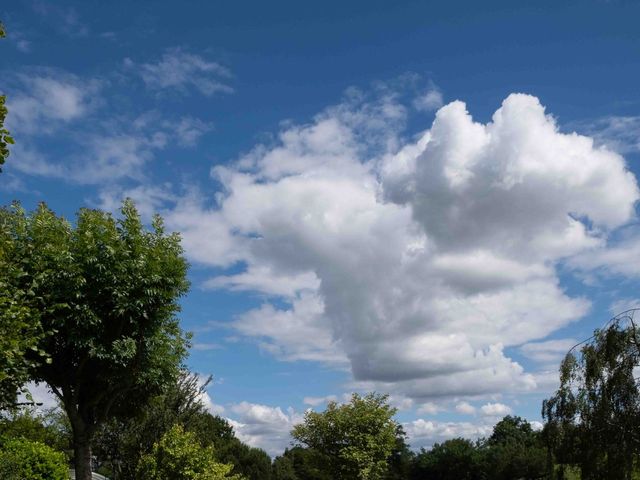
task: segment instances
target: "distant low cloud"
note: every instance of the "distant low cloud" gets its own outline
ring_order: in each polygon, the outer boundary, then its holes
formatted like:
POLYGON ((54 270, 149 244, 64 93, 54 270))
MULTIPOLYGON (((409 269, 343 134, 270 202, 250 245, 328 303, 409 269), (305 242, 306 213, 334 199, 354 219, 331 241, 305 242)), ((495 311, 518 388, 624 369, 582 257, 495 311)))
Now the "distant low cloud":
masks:
POLYGON ((263 449, 272 456, 279 455, 292 441, 290 432, 294 425, 303 422, 303 415, 290 408, 285 412, 279 407, 273 407, 247 402, 242 402, 231 406, 230 410, 235 417, 229 419, 238 438, 249 445, 263 449))
POLYGON ((407 435, 409 441, 414 448, 422 447, 427 449, 432 447, 436 443, 441 443, 446 440, 460 437, 472 440, 489 436, 492 432, 493 424, 484 422, 480 423, 464 422, 445 422, 426 420, 420 418, 413 421, 403 423, 403 427, 407 435))
POLYGON ((206 96, 222 93, 232 93, 234 89, 227 84, 231 76, 229 69, 216 62, 210 61, 200 55, 188 52, 178 47, 167 49, 158 62, 136 63, 130 58, 125 59, 125 67, 139 74, 149 89, 159 91, 167 89, 178 91, 185 94, 194 90, 206 96))
POLYGON ((501 403, 487 403, 480 408, 481 414, 486 417, 494 417, 498 419, 503 417, 512 413, 511 407, 501 403))
POLYGON ((334 402, 338 402, 338 397, 335 395, 328 395, 330 396, 318 397, 304 397, 303 402, 305 404, 314 407, 333 401, 334 402))
POLYGON ((474 406, 467 402, 461 402, 457 404, 456 404, 455 408, 456 412, 461 414, 468 415, 472 415, 476 413, 476 409, 474 406))

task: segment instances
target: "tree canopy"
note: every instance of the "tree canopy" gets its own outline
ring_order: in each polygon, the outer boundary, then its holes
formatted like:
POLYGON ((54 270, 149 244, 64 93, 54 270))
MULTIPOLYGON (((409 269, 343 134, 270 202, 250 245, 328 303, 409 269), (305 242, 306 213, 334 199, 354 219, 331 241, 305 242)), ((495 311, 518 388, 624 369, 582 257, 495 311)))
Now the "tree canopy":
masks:
POLYGON ((635 468, 634 464, 640 452, 640 393, 637 375, 637 369, 640 364, 640 333, 633 319, 634 311, 628 311, 614 318, 605 328, 595 331, 593 337, 568 353, 562 363, 560 370, 560 386, 552 397, 544 401, 542 414, 547 422, 545 426, 545 438, 556 461, 560 466, 561 477, 565 465, 578 465, 584 480, 606 478, 630 479, 635 468))
POLYGON ((108 419, 132 416, 147 400, 177 378, 182 361, 187 352, 188 340, 179 327, 176 315, 179 310, 178 298, 189 289, 186 277, 187 265, 177 234, 166 234, 160 217, 155 217, 150 231, 146 230, 132 202, 127 200, 123 203, 119 220, 104 211, 83 209, 78 213, 75 227, 42 204, 29 215, 18 205, 0 210, 1 237, 3 242, 1 279, 4 289, 2 300, 11 307, 2 311, 17 311, 16 317, 30 333, 28 349, 21 345, 23 365, 4 372, 5 382, 11 386, 21 382, 24 369, 33 380, 46 383, 60 400, 69 418, 74 438, 74 455, 77 478, 84 480, 90 476, 90 443, 97 428, 108 419))
POLYGON ((315 450, 325 456, 329 470, 334 479, 347 479, 374 480, 383 478, 388 468, 387 462, 396 444, 396 438, 399 431, 397 422, 393 418, 397 410, 388 404, 388 395, 371 393, 364 396, 353 394, 350 402, 342 405, 331 401, 324 412, 306 411, 303 423, 294 427, 292 435, 297 441, 315 450))
POLYGON ((185 431, 181 425, 175 425, 154 444, 152 452, 142 457, 138 469, 138 479, 143 480, 221 480, 225 479, 232 480, 241 480, 242 476, 234 475, 229 475, 234 465, 218 463, 212 446, 203 447, 194 433, 185 431))

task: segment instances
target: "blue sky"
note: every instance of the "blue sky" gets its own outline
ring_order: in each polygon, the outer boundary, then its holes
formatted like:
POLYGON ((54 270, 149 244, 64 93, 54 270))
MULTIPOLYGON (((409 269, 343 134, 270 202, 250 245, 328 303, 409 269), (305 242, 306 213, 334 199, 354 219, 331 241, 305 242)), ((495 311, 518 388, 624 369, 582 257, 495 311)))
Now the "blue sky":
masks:
POLYGON ((615 313, 637 304, 640 240, 637 212, 640 149, 639 32, 640 3, 613 1, 538 2, 522 7, 513 2, 180 2, 20 2, 0 9, 9 36, 0 43, 2 59, 0 90, 8 95, 9 125, 17 142, 0 178, 1 203, 17 199, 30 209, 42 200, 69 218, 83 205, 116 211, 123 197, 134 197, 145 218, 159 211, 171 228, 181 231, 191 266, 192 292, 183 300, 182 325, 196 334, 188 366, 214 378, 207 400, 212 410, 230 419, 242 439, 277 455, 289 442, 288 431, 306 410, 357 391, 375 390, 390 393, 413 446, 428 446, 451 436, 483 436, 505 412, 540 421, 540 403, 555 387, 557 363, 567 349, 615 313))

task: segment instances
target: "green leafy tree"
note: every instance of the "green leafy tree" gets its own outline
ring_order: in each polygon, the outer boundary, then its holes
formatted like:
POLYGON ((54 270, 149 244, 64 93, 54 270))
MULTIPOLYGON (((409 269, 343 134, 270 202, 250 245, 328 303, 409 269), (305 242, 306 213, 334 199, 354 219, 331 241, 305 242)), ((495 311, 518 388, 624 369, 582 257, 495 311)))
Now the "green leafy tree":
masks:
POLYGON ((441 443, 437 443, 429 450, 421 449, 415 460, 413 475, 413 479, 446 480, 479 480, 483 478, 482 471, 482 457, 476 445, 469 440, 461 438, 455 438, 441 443))
POLYGON ((34 292, 30 289, 14 288, 24 279, 25 269, 22 263, 16 261, 16 255, 19 255, 16 235, 26 235, 26 221, 17 207, 13 209, 0 209, 0 410, 17 408, 17 395, 30 376, 34 367, 44 361, 50 361, 45 352, 39 348, 39 343, 45 335, 39 320, 40 310, 31 300, 34 292))
POLYGON ((143 480, 215 480, 230 479, 239 480, 243 477, 236 475, 229 475, 234 465, 218 463, 212 446, 203 447, 194 433, 185 431, 181 425, 175 425, 154 446, 151 453, 142 457, 138 469, 138 479, 143 480))
POLYGON ((271 480, 272 466, 271 458, 264 450, 246 445, 234 436, 234 438, 228 441, 218 443, 216 447, 216 452, 219 460, 234 465, 233 473, 236 473, 249 480, 271 480))
POLYGON ((354 393, 349 403, 341 405, 331 401, 324 412, 320 413, 309 411, 305 414, 304 423, 295 426, 292 432, 293 437, 299 442, 323 454, 327 460, 327 466, 335 479, 346 480, 375 480, 384 478, 388 468, 388 460, 396 444, 398 425, 393 418, 397 410, 388 404, 388 396, 371 393, 363 396, 354 393))
POLYGON ((411 451, 405 440, 406 434, 400 425, 396 433, 396 444, 388 460, 388 470, 385 479, 388 480, 405 480, 409 478, 415 458, 415 453, 411 451))
MULTIPOLYGON (((286 463, 291 465, 297 479, 302 480, 333 480, 332 473, 328 467, 329 463, 327 457, 316 450, 309 448, 304 448, 300 446, 295 446, 292 448, 286 449, 282 456, 277 457, 274 461, 274 466, 286 463)), ((283 467, 279 470, 283 470, 288 467, 283 467)))
POLYGON ((640 393, 637 376, 637 368, 640 364, 640 333, 633 320, 633 310, 614 318, 606 328, 596 331, 593 337, 582 345, 579 351, 574 349, 563 360, 560 371, 560 386, 555 395, 543 402, 543 415, 546 421, 545 438, 555 461, 559 463, 558 476, 565 479, 565 464, 579 466, 582 480, 609 478, 631 480, 634 470, 634 463, 640 453, 640 393))
POLYGON ((27 350, 24 357, 32 379, 47 383, 58 398, 68 416, 73 433, 76 479, 90 479, 91 443, 98 427, 110 418, 127 418, 143 408, 150 397, 159 393, 179 375, 181 363, 187 352, 188 340, 180 329, 176 315, 179 310, 178 298, 188 290, 187 268, 178 234, 166 234, 160 217, 155 217, 151 232, 145 229, 132 202, 128 200, 123 204, 119 221, 103 211, 83 209, 78 213, 75 227, 42 204, 30 215, 17 205, 0 210, 1 235, 7 242, 0 275, 8 298, 27 313, 21 316, 38 334, 37 346, 27 350))
MULTIPOLYGON (((109 476, 115 479, 134 479, 136 469, 142 455, 150 453, 154 443, 176 424, 181 424, 188 430, 193 430, 194 426, 202 427, 204 415, 210 417, 200 399, 208 382, 201 382, 196 374, 182 370, 177 380, 166 388, 164 392, 149 399, 144 407, 134 416, 127 418, 112 418, 100 427, 95 437, 93 452, 100 464, 104 464, 109 470, 109 476)), ((227 425, 233 436, 231 427, 221 419, 227 425)), ((206 427, 215 428, 212 424, 206 427)))
POLYGON ((235 437, 232 426, 224 419, 209 413, 201 400, 208 381, 203 381, 195 374, 183 370, 177 381, 161 394, 150 399, 145 407, 134 417, 126 419, 113 419, 103 425, 96 435, 93 451, 109 477, 118 480, 132 480, 136 478, 136 469, 141 457, 150 453, 155 442, 174 426, 179 423, 185 430, 194 434, 202 445, 213 447, 217 460, 233 466, 232 473, 241 475, 249 480, 269 480, 271 476, 271 458, 262 450, 247 446, 235 437))
POLYGON ((67 480, 69 476, 66 458, 63 453, 56 451, 42 443, 19 438, 0 441, 0 477, 4 480, 67 480))
MULTIPOLYGON (((9 154, 9 150, 8 145, 13 144, 14 141, 9 132, 4 126, 4 123, 8 112, 5 105, 6 99, 6 95, 0 95, 0 173, 2 170, 1 168, 9 154)), ((3 24, 0 21, 0 38, 3 38, 7 35, 3 24)))
POLYGON ((0 437, 9 438, 22 438, 28 440, 42 443, 58 451, 70 453, 72 444, 70 428, 65 414, 57 408, 51 409, 41 413, 36 411, 32 408, 24 408, 19 410, 6 413, 0 417, 0 437))
POLYGON ((272 479, 275 480, 299 480, 299 479, 295 472, 293 461, 286 455, 282 455, 275 458, 273 462, 272 471, 272 479))
POLYGON ((523 479, 537 479, 547 476, 548 471, 546 450, 542 442, 541 435, 533 430, 530 423, 520 417, 514 416, 506 416, 494 426, 492 435, 483 443, 481 451, 484 458, 484 471, 492 478, 498 480, 523 479))

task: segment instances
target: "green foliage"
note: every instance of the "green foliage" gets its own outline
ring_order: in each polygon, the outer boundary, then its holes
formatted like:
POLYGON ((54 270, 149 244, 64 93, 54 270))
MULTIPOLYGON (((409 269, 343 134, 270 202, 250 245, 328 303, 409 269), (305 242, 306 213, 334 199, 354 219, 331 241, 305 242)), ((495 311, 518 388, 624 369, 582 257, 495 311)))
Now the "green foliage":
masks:
POLYGON ((42 443, 23 439, 11 439, 0 442, 0 477, 4 480, 65 480, 69 478, 68 468, 65 456, 42 443))
POLYGON ((206 385, 199 382, 198 376, 183 369, 176 381, 169 385, 164 392, 149 399, 144 407, 135 416, 127 418, 113 418, 100 427, 96 435, 93 452, 101 462, 108 466, 115 477, 133 479, 141 456, 150 452, 155 442, 175 425, 180 424, 190 431, 194 422, 199 422, 200 416, 206 414, 204 407, 199 399, 206 385))
POLYGON ((484 464, 484 470, 491 473, 491 478, 498 480, 523 479, 534 479, 544 477, 548 471, 547 464, 547 453, 542 441, 541 436, 538 432, 534 432, 529 422, 519 417, 507 416, 494 426, 493 433, 486 441, 483 448, 484 464))
MULTIPOLYGON (((265 451, 244 444, 235 437, 227 441, 219 442, 213 442, 216 447, 217 456, 220 461, 234 465, 233 472, 249 480, 270 480, 272 472, 272 464, 271 459, 265 451)), ((205 439, 207 433, 203 432, 205 439)))
POLYGON ((31 303, 34 293, 32 289, 14 288, 26 275, 24 263, 16 260, 19 253, 15 240, 16 234, 25 235, 27 231, 27 222, 23 210, 16 205, 11 209, 0 209, 0 409, 11 408, 15 406, 17 395, 21 387, 28 379, 33 368, 40 362, 47 361, 48 357, 38 346, 45 335, 40 323, 40 310, 31 303))
POLYGON ((71 436, 70 427, 65 414, 58 409, 53 409, 42 413, 38 413, 32 409, 25 408, 20 410, 9 413, 0 417, 0 437, 9 438, 19 438, 42 443, 52 448, 57 451, 69 452, 71 448, 71 436))
MULTIPOLYGON (((6 159, 9 155, 8 145, 15 143, 9 132, 4 126, 4 123, 8 112, 5 105, 6 99, 6 95, 0 95, 0 172, 2 171, 1 167, 5 162, 6 159)), ((3 38, 7 35, 3 24, 0 21, 0 38, 3 38)))
POLYGON ((339 405, 335 402, 330 402, 323 413, 308 411, 305 415, 304 423, 294 427, 292 434, 297 441, 310 447, 326 457, 329 470, 335 479, 346 479, 373 480, 384 478, 388 468, 387 461, 395 447, 398 430, 398 424, 392 419, 397 410, 388 404, 388 396, 372 393, 363 397, 354 393, 349 404, 339 405))
POLYGON ((277 474, 291 476, 287 465, 291 465, 296 479, 302 480, 334 480, 328 467, 329 463, 326 456, 313 449, 297 446, 290 449, 286 449, 282 456, 277 457, 274 461, 274 479, 278 480, 277 474))
POLYGON ((272 480, 298 480, 298 476, 296 474, 293 461, 286 455, 276 457, 273 462, 272 475, 272 480))
POLYGON ((431 450, 423 450, 416 456, 413 466, 411 478, 416 480, 420 479, 439 480, 482 480, 486 479, 505 480, 546 478, 548 474, 546 452, 539 433, 534 431, 529 423, 520 417, 506 416, 496 424, 490 437, 474 443, 466 439, 458 438, 435 444, 431 450))
MULTIPOLYGON (((181 363, 186 354, 188 343, 179 326, 176 315, 179 310, 178 299, 188 288, 186 277, 187 266, 177 234, 165 234, 161 219, 156 216, 151 232, 145 229, 132 202, 128 200, 123 204, 119 221, 103 211, 83 209, 78 213, 75 228, 41 204, 36 211, 28 215, 18 205, 0 210, 1 235, 5 244, 1 277, 6 297, 25 313, 19 317, 37 333, 37 344, 25 351, 24 358, 29 374, 34 380, 46 382, 60 399, 69 418, 74 434, 76 473, 81 479, 86 478, 90 455, 89 445, 97 427, 110 418, 125 418, 135 414, 151 396, 159 393, 178 376, 181 363)), ((19 378, 15 375, 11 378, 16 384, 19 378)))
POLYGON ((202 445, 213 447, 218 461, 233 465, 232 473, 241 475, 249 480, 268 480, 271 476, 271 459, 264 451, 245 445, 234 436, 233 429, 225 419, 210 414, 202 403, 201 398, 207 384, 199 379, 197 375, 183 371, 178 380, 163 393, 150 399, 145 407, 135 417, 123 420, 113 419, 102 426, 96 435, 93 452, 109 471, 109 475, 119 479, 134 479, 137 466, 142 455, 150 453, 155 442, 176 424, 182 425, 185 431, 194 433, 202 445))
POLYGON ((396 444, 388 460, 389 467, 385 477, 386 480, 404 480, 409 478, 415 458, 415 453, 411 451, 405 440, 405 433, 401 426, 398 426, 398 430, 396 434, 396 444))
POLYGON ((202 447, 194 433, 184 431, 183 426, 175 425, 153 447, 151 453, 142 457, 138 469, 138 479, 143 480, 203 480, 238 479, 242 477, 235 475, 229 475, 233 467, 232 465, 218 463, 212 446, 202 447))
POLYGON ((430 451, 423 450, 416 456, 413 478, 427 478, 431 480, 481 480, 482 476, 482 460, 480 451, 471 441, 460 438, 455 438, 444 442, 440 444, 436 443, 430 451))
POLYGON ((640 350, 638 342, 638 331, 633 322, 624 328, 617 320, 604 330, 597 330, 592 340, 582 346, 579 353, 569 353, 561 364, 559 388, 554 395, 543 403, 543 415, 546 420, 544 436, 555 461, 560 465, 558 477, 564 477, 565 465, 579 465, 582 479, 618 478, 630 479, 634 470, 634 460, 640 452, 640 392, 634 371, 640 363, 640 350))

